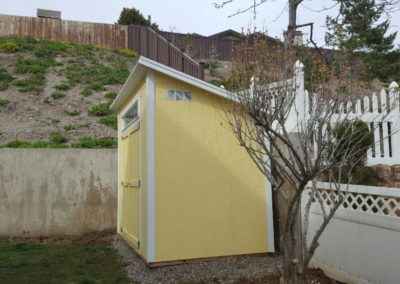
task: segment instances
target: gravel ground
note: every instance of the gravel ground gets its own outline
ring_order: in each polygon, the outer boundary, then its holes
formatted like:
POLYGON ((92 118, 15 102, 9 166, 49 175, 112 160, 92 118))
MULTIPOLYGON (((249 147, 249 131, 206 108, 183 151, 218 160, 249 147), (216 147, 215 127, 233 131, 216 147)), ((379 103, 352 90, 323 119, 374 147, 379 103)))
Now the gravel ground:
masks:
MULTIPOLYGON (((280 258, 268 256, 240 256, 219 258, 214 260, 204 261, 194 261, 178 265, 155 268, 148 268, 140 257, 122 240, 118 237, 115 237, 114 246, 119 252, 123 258, 123 261, 129 277, 135 283, 145 284, 149 283, 153 284, 160 283, 166 284, 173 283, 187 284, 192 283, 227 283, 269 283, 268 279, 277 271, 280 264, 280 258)), ((276 283, 276 281, 271 281, 270 283, 276 283)))

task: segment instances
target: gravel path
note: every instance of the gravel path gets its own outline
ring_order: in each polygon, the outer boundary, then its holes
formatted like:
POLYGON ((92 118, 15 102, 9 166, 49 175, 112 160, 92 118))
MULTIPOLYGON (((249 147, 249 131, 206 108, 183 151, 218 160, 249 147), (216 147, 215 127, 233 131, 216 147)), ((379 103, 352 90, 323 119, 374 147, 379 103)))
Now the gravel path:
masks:
MULTIPOLYGON (((268 278, 277 270, 280 265, 280 259, 276 257, 266 256, 245 256, 227 257, 206 261, 198 261, 172 266, 168 266, 156 268, 148 268, 145 264, 142 259, 138 257, 126 243, 118 237, 115 237, 114 246, 119 252, 123 258, 129 278, 135 283, 147 284, 148 283, 154 284, 159 283, 167 284, 172 283, 188 284, 201 283, 241 283, 269 283, 268 278)), ((270 283, 276 283, 276 281, 271 281, 270 283)))

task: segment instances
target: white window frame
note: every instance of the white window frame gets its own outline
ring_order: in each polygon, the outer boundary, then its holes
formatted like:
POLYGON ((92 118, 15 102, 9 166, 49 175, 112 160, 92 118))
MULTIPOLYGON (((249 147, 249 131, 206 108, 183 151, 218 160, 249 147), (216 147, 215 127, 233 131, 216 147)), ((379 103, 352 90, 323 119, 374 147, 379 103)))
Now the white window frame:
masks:
POLYGON ((140 121, 141 115, 141 101, 139 96, 136 96, 132 101, 126 108, 126 110, 122 113, 121 118, 123 124, 122 131, 123 131, 127 130, 130 126, 134 124, 138 121, 140 121), (127 123, 125 122, 124 118, 127 113, 132 109, 137 102, 137 118, 136 118, 131 121, 127 123))
POLYGON ((188 102, 192 101, 192 92, 188 91, 184 91, 175 89, 171 89, 167 91, 167 98, 170 100, 175 101, 188 102), (182 98, 181 99, 177 99, 176 97, 176 93, 180 93, 182 96, 182 98), (174 92, 174 98, 170 95, 172 91, 173 94, 174 92))

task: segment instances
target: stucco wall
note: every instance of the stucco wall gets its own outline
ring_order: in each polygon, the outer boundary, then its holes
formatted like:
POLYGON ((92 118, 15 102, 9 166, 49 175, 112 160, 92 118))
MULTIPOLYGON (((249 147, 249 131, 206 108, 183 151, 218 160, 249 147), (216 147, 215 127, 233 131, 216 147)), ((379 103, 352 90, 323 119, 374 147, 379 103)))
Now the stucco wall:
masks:
POLYGON ((116 228, 117 216, 117 161, 116 150, 110 149, 85 149, 0 149, 0 236, 33 236, 74 235, 116 228))

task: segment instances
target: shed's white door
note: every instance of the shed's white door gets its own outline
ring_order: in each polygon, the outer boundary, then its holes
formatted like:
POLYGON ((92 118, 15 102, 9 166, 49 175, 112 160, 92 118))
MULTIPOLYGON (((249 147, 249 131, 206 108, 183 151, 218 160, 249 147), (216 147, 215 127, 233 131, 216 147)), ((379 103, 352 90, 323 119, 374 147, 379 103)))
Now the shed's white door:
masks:
POLYGON ((122 221, 121 228, 123 236, 138 248, 140 244, 139 238, 140 222, 140 181, 140 125, 137 121, 137 126, 130 130, 121 137, 121 145, 122 149, 121 154, 122 163, 121 176, 121 184, 123 192, 122 197, 123 198, 122 205, 122 221))

